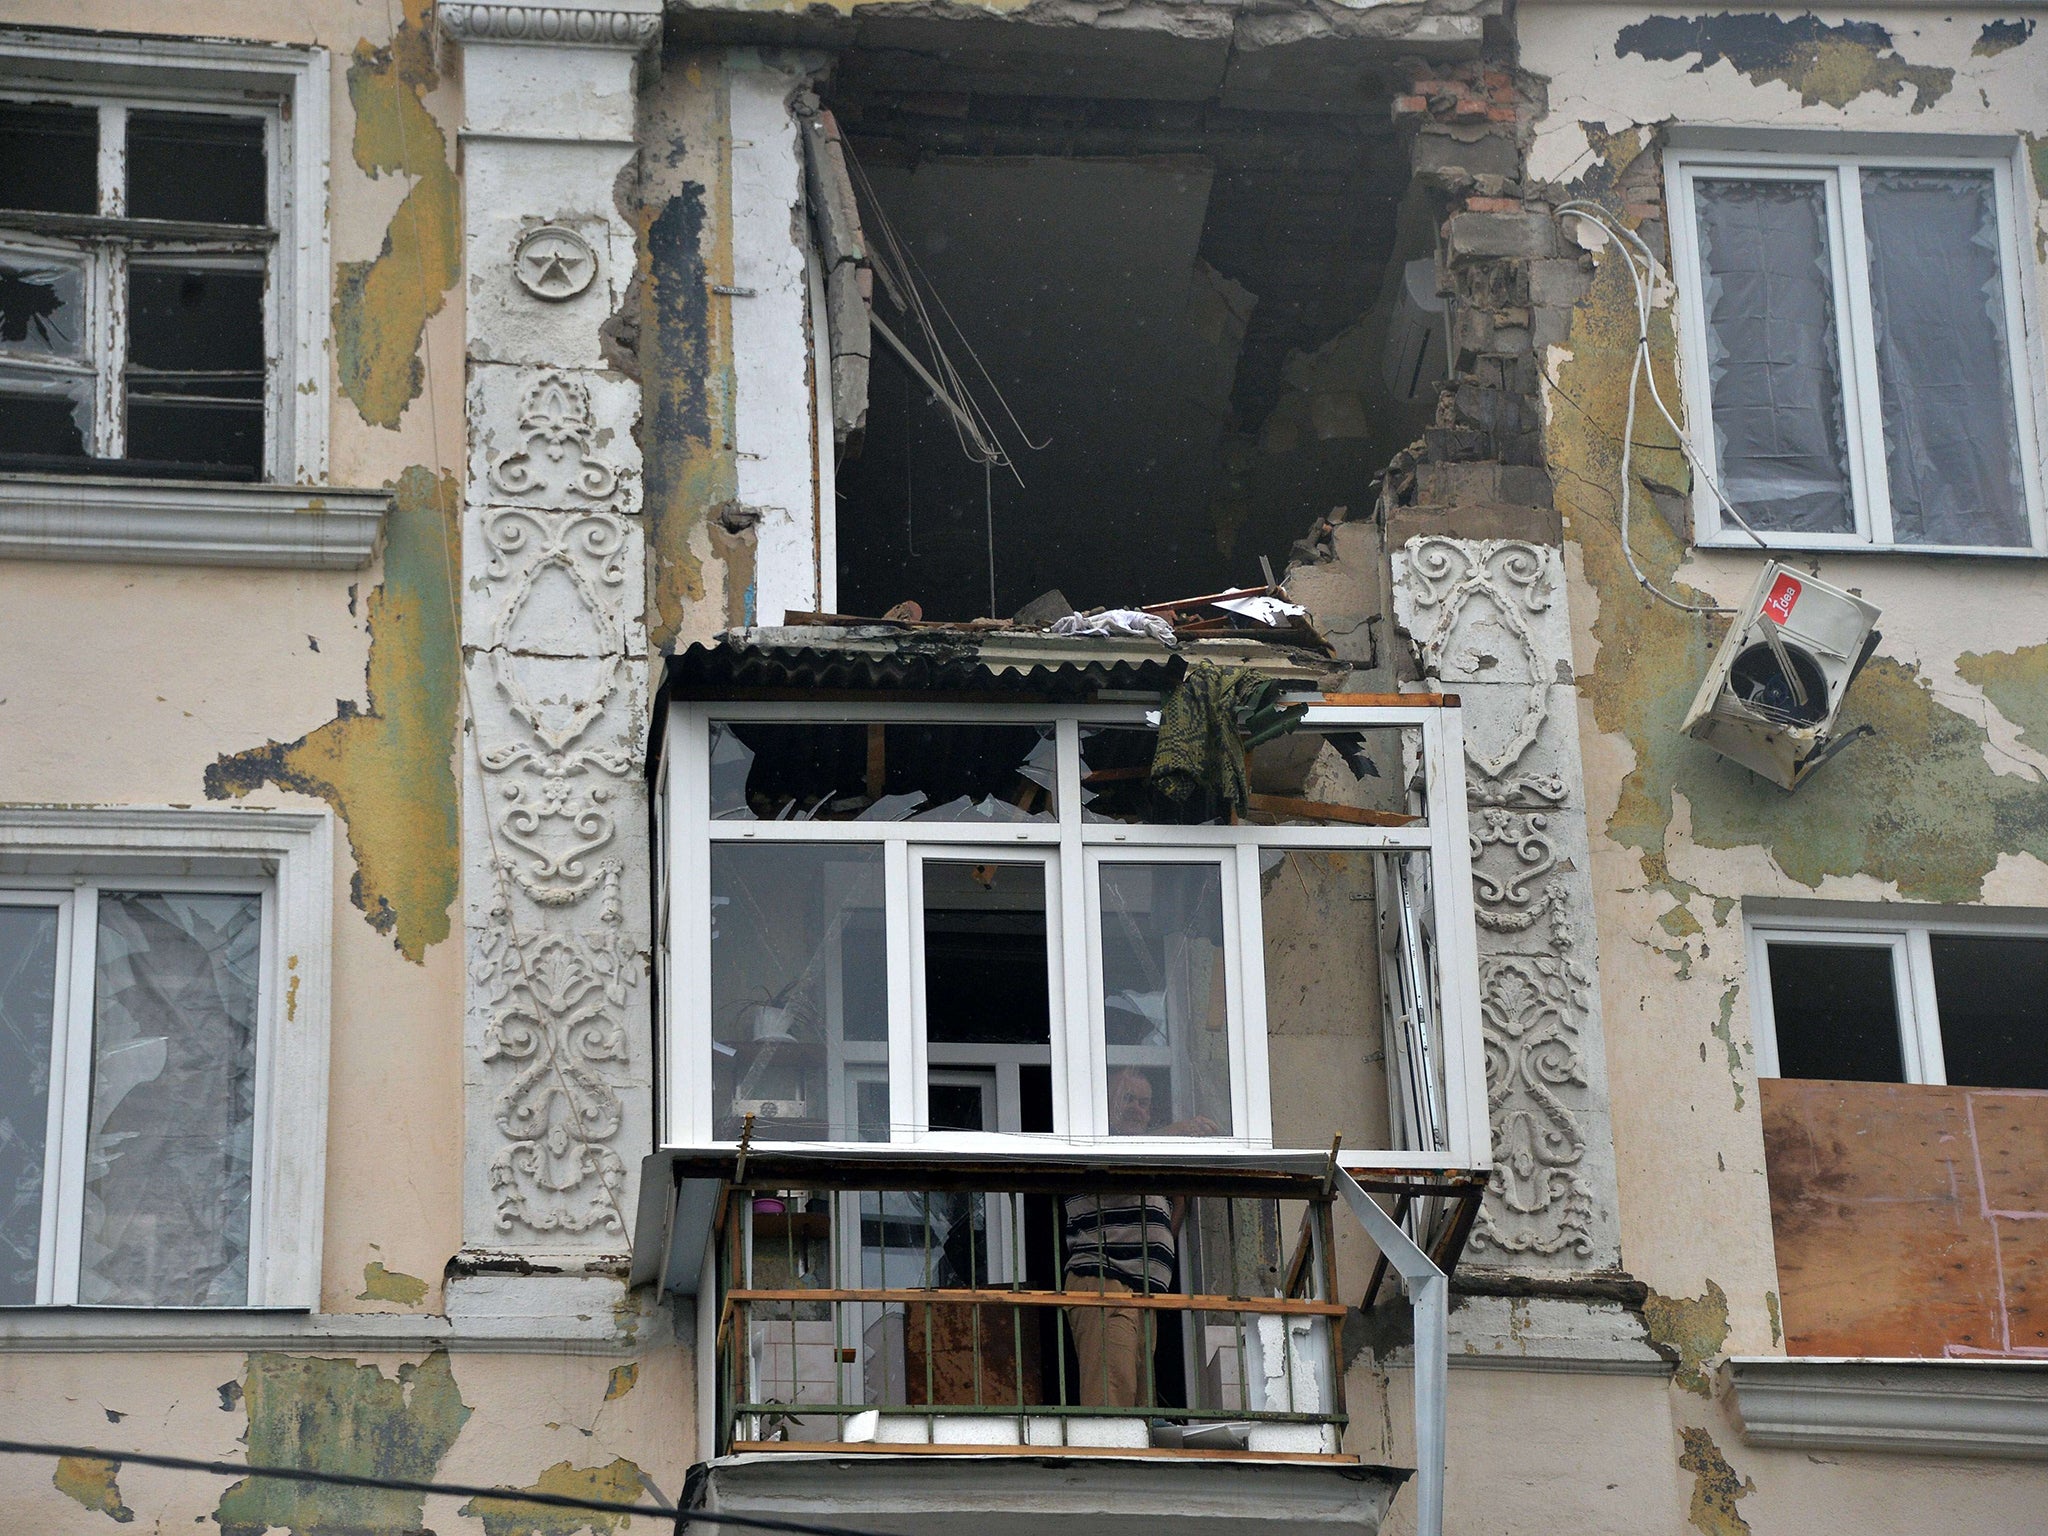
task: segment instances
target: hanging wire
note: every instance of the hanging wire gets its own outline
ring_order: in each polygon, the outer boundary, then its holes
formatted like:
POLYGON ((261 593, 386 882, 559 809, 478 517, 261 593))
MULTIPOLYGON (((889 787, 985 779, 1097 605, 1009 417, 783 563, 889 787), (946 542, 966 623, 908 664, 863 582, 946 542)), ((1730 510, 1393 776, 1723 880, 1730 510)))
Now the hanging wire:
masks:
POLYGON ((850 143, 844 146, 849 173, 862 207, 863 230, 868 234, 867 255, 883 289, 907 317, 931 362, 927 368, 876 314, 872 324, 947 411, 963 451, 973 462, 1003 467, 1022 485, 1022 476, 997 427, 951 356, 933 307, 943 318, 952 343, 967 356, 1010 429, 1027 449, 1041 451, 1051 441, 1033 442, 952 313, 890 221, 850 143))
POLYGON ((1727 614, 1737 611, 1718 604, 1690 604, 1656 585, 1640 566, 1634 551, 1630 534, 1634 492, 1632 469, 1635 421, 1641 385, 1645 380, 1656 408, 1673 432, 1680 450, 1723 509, 1762 549, 1769 545, 1727 498, 1668 406, 1659 387, 1650 350, 1649 333, 1656 279, 1662 268, 1644 240, 1600 204, 1576 198, 1558 205, 1556 215, 1581 217, 1611 235, 1634 289, 1638 329, 1631 366, 1622 443, 1619 504, 1620 544, 1632 576, 1645 591, 1671 607, 1690 614, 1727 614))
POLYGON ((125 1450, 7 1440, 0 1440, 0 1454, 71 1458, 199 1472, 238 1479, 263 1478, 364 1489, 479 1499, 617 1515, 636 1515, 673 1520, 679 1534, 692 1523, 814 1536, 882 1536, 873 1530, 741 1515, 722 1511, 692 1511, 664 1504, 635 1504, 507 1488, 212 1461, 125 1450))

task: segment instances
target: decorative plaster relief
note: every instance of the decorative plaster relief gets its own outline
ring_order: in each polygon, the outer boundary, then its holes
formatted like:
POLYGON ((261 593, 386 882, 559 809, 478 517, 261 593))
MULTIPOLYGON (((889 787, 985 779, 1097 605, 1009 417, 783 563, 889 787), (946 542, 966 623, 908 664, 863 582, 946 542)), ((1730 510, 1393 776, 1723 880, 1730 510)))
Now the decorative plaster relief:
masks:
POLYGON ((619 471, 596 447, 597 426, 587 385, 566 372, 544 371, 523 395, 519 413, 517 446, 491 453, 486 474, 491 487, 504 496, 549 504, 565 504, 568 498, 596 502, 611 499, 620 488, 619 471))
POLYGON ((1482 1021, 1495 1170, 1471 1240, 1475 1247, 1593 1267, 1618 1263, 1597 1008, 1590 952, 1572 913, 1590 909, 1590 890, 1578 827, 1580 812, 1567 808, 1580 775, 1568 680, 1569 632, 1561 602, 1562 572, 1556 549, 1514 540, 1470 541, 1429 535, 1409 541, 1394 557, 1396 618, 1413 640, 1427 676, 1462 695, 1467 723, 1468 791, 1482 1021))
POLYGON ((1396 559, 1396 619, 1414 639, 1425 674, 1446 684, 1478 683, 1520 686, 1524 708, 1507 736, 1489 741, 1468 734, 1466 756, 1482 777, 1497 778, 1508 771, 1536 741, 1547 719, 1547 686, 1558 680, 1557 661, 1570 655, 1562 611, 1551 600, 1563 588, 1554 550, 1516 540, 1471 541, 1431 536, 1409 540, 1396 559))
POLYGON ((597 260, 588 243, 575 230, 551 223, 534 229, 520 239, 513 256, 514 277, 526 291, 546 301, 557 302, 572 298, 589 288, 597 273, 597 260))
POLYGON ((557 43, 637 49, 651 43, 660 31, 661 17, 658 11, 489 3, 463 3, 459 0, 444 0, 437 12, 444 31, 461 42, 524 42, 557 43))
POLYGON ((519 382, 517 431, 486 445, 472 471, 473 516, 465 622, 471 669, 483 857, 494 900, 471 930, 472 1013, 483 1030, 478 1054, 501 1143, 489 1161, 489 1196, 495 1228, 513 1238, 623 1237, 628 1166, 616 1146, 628 1118, 620 1089, 633 1070, 631 1042, 644 1015, 645 941, 627 920, 627 893, 642 872, 620 843, 638 805, 639 710, 632 668, 646 647, 638 616, 640 532, 626 509, 631 468, 608 455, 606 441, 631 442, 616 409, 629 397, 606 397, 605 432, 588 378, 567 369, 491 370, 490 398, 519 382))

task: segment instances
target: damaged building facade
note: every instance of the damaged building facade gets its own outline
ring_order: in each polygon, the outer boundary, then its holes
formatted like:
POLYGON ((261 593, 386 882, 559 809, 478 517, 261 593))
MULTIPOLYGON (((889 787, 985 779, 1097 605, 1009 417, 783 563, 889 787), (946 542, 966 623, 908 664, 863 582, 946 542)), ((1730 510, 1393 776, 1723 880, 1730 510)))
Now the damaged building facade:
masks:
POLYGON ((1603 0, 1203 3, 391 0, 389 6, 15 1, 0 36, 0 1189, 0 1435, 103 1453, 0 1459, 8 1529, 552 1533, 662 1528, 656 1516, 153 1468, 136 1453, 543 1494, 877 1530, 1656 1531, 2031 1529, 2048 1486, 2048 506, 2048 74, 2036 7, 1672 12, 1603 0))

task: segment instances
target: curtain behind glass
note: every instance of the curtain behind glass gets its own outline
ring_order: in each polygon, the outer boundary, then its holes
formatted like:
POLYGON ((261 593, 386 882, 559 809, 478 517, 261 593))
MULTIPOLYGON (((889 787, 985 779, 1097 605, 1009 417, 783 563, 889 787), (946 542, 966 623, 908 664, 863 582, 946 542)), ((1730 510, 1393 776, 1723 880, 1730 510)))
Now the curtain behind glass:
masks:
POLYGON ((1825 186, 1821 182, 1702 179, 1694 182, 1707 322, 1708 366, 1720 485, 1729 500, 1758 530, 1811 533, 1854 532, 1829 248, 1825 186))
POLYGON ((247 1304, 261 902, 257 896, 107 893, 100 896, 94 1026, 94 1064, 88 1137, 79 1299, 86 1304, 211 1306, 247 1304))
POLYGON ((52 1048, 58 925, 56 907, 0 906, 0 1305, 27 1305, 36 1302, 52 1048))
POLYGON ((1862 173, 1862 198, 1895 541, 1903 544, 2021 546, 2029 542, 2007 338, 1994 182, 1990 172, 1867 170, 1862 173))

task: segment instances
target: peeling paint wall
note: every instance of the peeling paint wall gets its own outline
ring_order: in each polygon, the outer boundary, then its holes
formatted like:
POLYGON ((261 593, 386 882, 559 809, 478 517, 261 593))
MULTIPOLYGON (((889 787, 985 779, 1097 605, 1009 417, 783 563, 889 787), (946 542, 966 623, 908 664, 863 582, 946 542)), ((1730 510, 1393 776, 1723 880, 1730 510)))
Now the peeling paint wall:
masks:
MULTIPOLYGON (((666 1502, 679 1494, 694 1440, 685 1352, 664 1347, 630 1359, 646 1387, 624 1399, 606 1396, 616 1354, 511 1355, 476 1353, 124 1353, 118 1365, 61 1354, 12 1354, 0 1379, 0 1422, 47 1439, 195 1457, 567 1493, 626 1502, 666 1502)), ((121 1461, 10 1459, 0 1467, 0 1528, 13 1531, 217 1530, 239 1536, 289 1532, 293 1536, 554 1536, 638 1531, 644 1523, 485 1500, 194 1474, 121 1461)))
POLYGON ((222 756, 205 771, 205 794, 213 800, 238 799, 266 783, 326 800, 338 813, 357 864, 351 901, 406 959, 419 964, 428 947, 446 940, 459 881, 457 793, 454 772, 460 670, 454 602, 460 538, 459 488, 453 479, 413 466, 398 478, 385 538, 383 583, 365 599, 370 643, 361 704, 339 699, 336 719, 291 743, 277 742, 222 756))
MULTIPOLYGON (((2048 802, 2035 671, 2048 625, 2048 584, 2034 563, 1843 555, 1800 561, 1883 608, 1884 646, 1850 694, 1844 720, 1877 727, 1792 796, 1775 790, 1677 732, 1720 631, 1647 599, 1628 575, 1617 534, 1618 434, 1635 331, 1632 297, 1619 263, 1599 259, 1550 356, 1549 453, 1574 562, 1573 608, 1601 907, 1602 986, 1609 1003, 1626 1259, 1631 1270, 1668 1295, 1696 1295, 1710 1278, 1729 1296, 1731 1350, 1773 1348, 1769 1238, 1741 928, 1743 898, 1810 896, 2033 904, 2048 896, 2048 802)), ((1547 76, 1552 110, 1531 147, 1532 173, 1606 200, 1662 247, 1657 127, 1670 121, 2007 134, 2048 114, 2047 76, 2026 43, 1987 54, 1976 47, 1993 17, 1910 12, 1779 25, 1772 17, 1665 24, 1600 7, 1541 6, 1525 28, 1527 67, 1547 76), (1954 79, 1952 90, 1887 74, 1898 59, 1954 79)), ((1646 573, 1683 595, 1737 603, 1755 576, 1752 556, 1691 551, 1639 490, 1632 542, 1646 573)), ((1649 481, 1688 483, 1668 430, 1647 409, 1637 415, 1637 473, 1649 481)), ((1668 391, 1674 360, 1668 307, 1653 317, 1652 354, 1668 391)))
MULTIPOLYGON (((457 740, 453 516, 463 417, 453 128, 460 101, 427 4, 278 6, 247 0, 109 0, 85 12, 60 0, 18 0, 7 24, 316 45, 327 51, 329 184, 324 205, 333 268, 318 278, 330 308, 329 387, 308 399, 327 408, 332 484, 393 490, 395 508, 374 557, 363 569, 322 571, 0 562, 0 800, 87 804, 331 806, 337 816, 322 1310, 333 1312, 439 1312, 444 1268, 460 1241, 460 953, 448 940, 457 895, 453 763, 457 740)), ((268 1413, 282 1401, 276 1372, 233 1357, 131 1350, 36 1356, 9 1345, 0 1374, 0 1422, 77 1443, 234 1459, 283 1442, 248 1434, 247 1397, 268 1413)), ((10 1530, 191 1529, 217 1512, 261 1530, 276 1508, 210 1479, 117 1461, 0 1465, 0 1527, 10 1530)), ((486 1480, 531 1481, 565 1456, 578 1465, 655 1457, 625 1440, 594 1456, 589 1437, 570 1429, 558 1443, 487 1455, 486 1480)), ((599 1356, 545 1372, 595 1406, 616 1360, 599 1356)), ((471 1397, 484 1417, 529 1394, 502 1381, 471 1397)), ((342 1420, 308 1407, 306 1434, 345 1439, 342 1420)), ((418 1403, 421 1384, 398 1387, 393 1361, 380 1363, 386 1390, 418 1403)), ((483 1529, 430 1509, 428 1528, 483 1529)), ((392 1458, 368 1440, 351 1452, 367 1465, 392 1458)), ((378 1521, 362 1530, 419 1529, 418 1520, 378 1521)))

